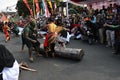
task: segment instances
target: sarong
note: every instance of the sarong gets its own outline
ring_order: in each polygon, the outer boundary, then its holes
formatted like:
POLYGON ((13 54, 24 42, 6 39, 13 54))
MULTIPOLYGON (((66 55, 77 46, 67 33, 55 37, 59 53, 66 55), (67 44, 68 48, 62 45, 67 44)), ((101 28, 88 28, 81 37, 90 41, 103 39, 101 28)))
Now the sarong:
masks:
POLYGON ((44 48, 46 52, 55 52, 54 48, 55 46, 56 38, 55 33, 48 33, 47 35, 46 33, 46 38, 44 42, 44 48))

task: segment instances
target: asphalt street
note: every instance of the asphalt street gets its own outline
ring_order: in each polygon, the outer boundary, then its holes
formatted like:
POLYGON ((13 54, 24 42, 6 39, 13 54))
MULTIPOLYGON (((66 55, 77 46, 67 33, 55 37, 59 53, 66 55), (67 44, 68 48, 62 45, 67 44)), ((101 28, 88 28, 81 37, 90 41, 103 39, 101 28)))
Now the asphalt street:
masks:
MULTIPOLYGON (((23 53, 22 51, 21 53, 21 37, 14 37, 14 35, 12 35, 12 37, 10 41, 6 43, 5 44, 4 38, 4 34, 2 33, 0 33, 0 44, 4 44, 8 49, 14 56, 19 63, 22 62, 26 62, 29 66, 30 67, 37 70, 38 71, 34 72, 22 70, 21 71, 20 75, 19 80, 120 80, 120 56, 112 54, 112 49, 110 48, 105 47, 105 45, 96 43, 92 45, 88 45, 87 43, 80 40, 77 40, 71 39, 70 44, 67 45, 67 47, 74 48, 80 48, 84 50, 85 51, 85 55, 82 61, 76 61, 68 59, 61 58, 57 57, 53 59, 53 58, 36 57, 33 51, 34 61, 33 63, 29 62, 28 57, 28 51, 26 46, 23 53)), ((43 43, 43 39, 40 39, 40 42, 43 43)))

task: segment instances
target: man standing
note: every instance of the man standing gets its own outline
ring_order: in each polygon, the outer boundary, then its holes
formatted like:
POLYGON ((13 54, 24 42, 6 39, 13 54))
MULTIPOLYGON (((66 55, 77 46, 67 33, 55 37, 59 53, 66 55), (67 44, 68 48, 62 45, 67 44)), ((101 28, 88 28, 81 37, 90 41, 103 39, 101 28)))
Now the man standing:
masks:
MULTIPOLYGON (((32 56, 32 52, 33 48, 35 48, 34 44, 38 43, 38 41, 34 39, 33 38, 34 33, 35 25, 33 18, 31 18, 27 21, 29 21, 26 25, 26 26, 23 31, 22 36, 22 51, 24 46, 26 43, 27 48, 28 46, 29 55, 29 59, 32 63, 34 61, 32 56)), ((38 49, 35 49, 36 52, 39 57, 39 53, 38 49)))
POLYGON ((54 51, 56 39, 57 34, 55 30, 57 26, 56 27, 55 22, 53 18, 51 18, 49 19, 50 23, 47 25, 48 33, 46 36, 46 38, 44 42, 44 47, 46 56, 47 58, 49 53, 52 54, 53 59, 55 56, 55 49, 54 51))

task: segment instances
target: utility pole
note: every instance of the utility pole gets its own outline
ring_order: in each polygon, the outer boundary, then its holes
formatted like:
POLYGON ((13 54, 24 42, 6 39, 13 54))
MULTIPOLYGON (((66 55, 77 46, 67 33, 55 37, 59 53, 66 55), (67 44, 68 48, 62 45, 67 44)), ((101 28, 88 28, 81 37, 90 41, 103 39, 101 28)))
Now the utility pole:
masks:
POLYGON ((35 3, 34 2, 36 1, 33 0, 33 15, 35 23, 35 28, 37 31, 37 24, 35 11, 35 3))
POLYGON ((66 10, 67 18, 69 18, 69 14, 68 9, 69 5, 68 7, 68 0, 66 2, 66 10))
POLYGON ((35 5, 34 0, 33 1, 33 16, 35 19, 35 5))

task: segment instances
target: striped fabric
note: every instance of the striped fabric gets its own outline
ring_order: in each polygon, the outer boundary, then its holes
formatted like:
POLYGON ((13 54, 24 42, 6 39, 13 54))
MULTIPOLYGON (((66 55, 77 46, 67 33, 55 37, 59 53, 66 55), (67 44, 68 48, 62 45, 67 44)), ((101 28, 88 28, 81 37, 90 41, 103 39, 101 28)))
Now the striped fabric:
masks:
POLYGON ((51 16, 50 15, 46 2, 46 0, 42 0, 43 5, 42 5, 44 9, 45 7, 45 16, 47 17, 51 16))

